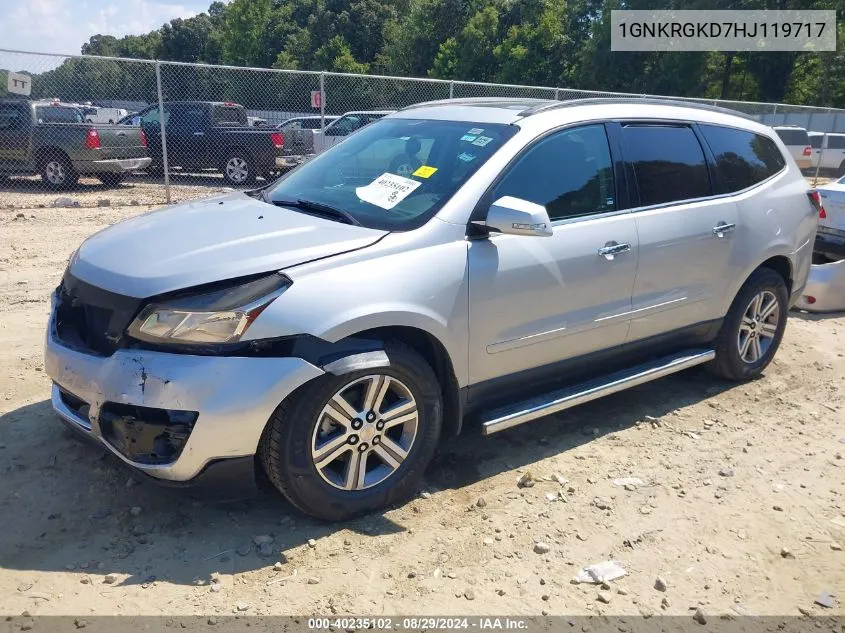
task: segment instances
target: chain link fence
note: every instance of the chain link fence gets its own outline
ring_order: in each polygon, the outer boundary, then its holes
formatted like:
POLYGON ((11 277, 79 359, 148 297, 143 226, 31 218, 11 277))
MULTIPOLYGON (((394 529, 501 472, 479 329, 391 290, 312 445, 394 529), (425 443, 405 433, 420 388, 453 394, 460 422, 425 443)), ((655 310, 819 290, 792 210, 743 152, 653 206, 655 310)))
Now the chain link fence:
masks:
MULTIPOLYGON (((25 209, 58 206, 157 205, 203 197, 232 189, 248 189, 267 181, 337 143, 357 129, 391 111, 424 101, 478 97, 507 97, 567 100, 580 98, 650 96, 559 88, 307 71, 292 71, 83 56, 62 56, 0 49, 0 207, 25 209)), ((771 126, 795 126, 820 133, 845 133, 845 110, 780 104, 663 97, 717 105, 743 112, 771 126)), ((813 168, 821 174, 841 171, 828 142, 814 136, 813 168)))

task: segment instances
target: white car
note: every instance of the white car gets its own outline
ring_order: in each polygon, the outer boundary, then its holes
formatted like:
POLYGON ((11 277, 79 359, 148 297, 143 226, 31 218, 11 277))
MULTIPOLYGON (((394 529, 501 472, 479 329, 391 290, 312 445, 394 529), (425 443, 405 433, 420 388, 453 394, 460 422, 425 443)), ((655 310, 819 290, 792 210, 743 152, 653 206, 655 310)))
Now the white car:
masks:
POLYGON ((841 259, 845 258, 845 175, 838 180, 816 188, 820 196, 821 208, 817 233, 814 250, 815 254, 829 260, 841 259))
POLYGON ((339 143, 354 132, 375 121, 380 119, 396 110, 381 110, 379 111, 349 111, 325 127, 324 133, 314 136, 314 153, 318 154, 339 143))
POLYGON ((128 110, 120 108, 114 108, 91 106, 85 105, 85 121, 91 123, 107 123, 111 124, 116 123, 128 114, 128 110))
POLYGON ((845 175, 845 134, 835 133, 809 132, 808 134, 812 150, 812 159, 811 166, 813 170, 818 167, 820 171, 834 171, 839 175, 845 175))
POLYGON ((809 136, 806 129, 796 126, 773 126, 774 130, 786 146, 799 169, 804 170, 809 169, 812 164, 812 149, 809 136))

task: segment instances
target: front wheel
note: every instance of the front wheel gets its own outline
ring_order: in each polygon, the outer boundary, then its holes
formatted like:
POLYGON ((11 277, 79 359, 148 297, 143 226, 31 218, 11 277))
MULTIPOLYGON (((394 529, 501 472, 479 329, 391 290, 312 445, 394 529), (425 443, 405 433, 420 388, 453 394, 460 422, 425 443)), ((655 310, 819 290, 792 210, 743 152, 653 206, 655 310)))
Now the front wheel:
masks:
POLYGON ((760 268, 752 274, 739 291, 724 320, 716 342, 716 358, 711 365, 712 371, 721 377, 736 381, 746 381, 759 376, 772 360, 780 344, 785 330, 788 310, 788 290, 783 277, 772 269, 760 268))
POLYGON ((403 343, 393 342, 384 346, 390 365, 354 371, 341 376, 327 374, 306 385, 277 408, 269 422, 259 448, 261 462, 271 482, 301 511, 324 520, 338 521, 382 508, 406 497, 415 491, 436 447, 442 424, 442 401, 440 387, 434 372, 420 355, 403 343))

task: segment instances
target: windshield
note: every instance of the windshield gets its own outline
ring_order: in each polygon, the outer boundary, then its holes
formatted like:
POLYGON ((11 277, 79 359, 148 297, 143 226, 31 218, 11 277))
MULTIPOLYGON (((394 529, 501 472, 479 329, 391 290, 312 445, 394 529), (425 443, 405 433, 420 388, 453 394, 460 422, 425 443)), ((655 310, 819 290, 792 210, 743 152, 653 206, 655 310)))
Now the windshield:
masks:
POLYGON ((265 193, 264 200, 276 203, 304 200, 341 210, 366 227, 397 231, 409 230, 423 225, 493 153, 517 131, 515 127, 498 124, 388 118, 380 120, 351 135, 343 142, 283 177, 265 193))

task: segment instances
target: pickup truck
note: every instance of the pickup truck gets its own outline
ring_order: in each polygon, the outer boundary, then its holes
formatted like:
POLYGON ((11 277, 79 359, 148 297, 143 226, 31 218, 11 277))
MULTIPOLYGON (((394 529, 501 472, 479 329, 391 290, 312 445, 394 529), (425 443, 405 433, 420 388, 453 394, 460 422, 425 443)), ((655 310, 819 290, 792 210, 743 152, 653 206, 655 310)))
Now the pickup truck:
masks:
MULTIPOLYGON (((285 143, 284 134, 272 128, 249 127, 246 108, 236 103, 197 101, 175 101, 163 103, 163 116, 167 150, 168 168, 179 167, 187 171, 197 171, 211 169, 222 172, 225 181, 232 186, 250 184, 258 176, 269 177, 272 172, 284 167, 285 143)), ((161 127, 158 105, 153 105, 139 112, 140 124, 150 143, 150 152, 153 157, 152 171, 163 171, 161 127)))
POLYGON ((45 186, 52 189, 64 189, 75 185, 80 175, 92 175, 108 186, 117 186, 127 172, 147 167, 150 163, 145 135, 141 129, 128 129, 123 126, 85 123, 82 111, 77 108, 59 103, 34 102, 18 99, 0 99, 0 176, 40 174, 45 186))

